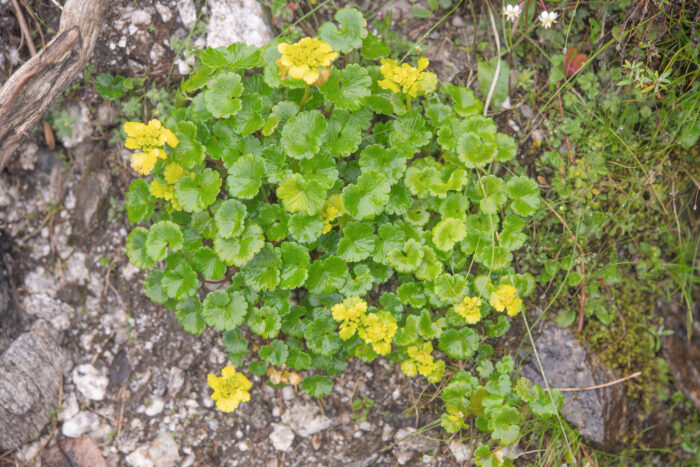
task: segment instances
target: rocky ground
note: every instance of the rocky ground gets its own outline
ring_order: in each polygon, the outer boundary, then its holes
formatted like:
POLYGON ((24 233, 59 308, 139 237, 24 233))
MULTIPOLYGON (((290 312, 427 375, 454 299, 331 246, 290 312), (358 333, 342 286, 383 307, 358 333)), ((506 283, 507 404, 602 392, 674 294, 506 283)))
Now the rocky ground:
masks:
MULTIPOLYGON (((23 145, 0 178, 0 293, 0 324, 0 371, 21 359, 37 360, 41 375, 18 374, 14 382, 0 372, 0 406, 15 407, 0 414, 10 420, 0 432, 0 465, 129 465, 133 466, 244 465, 459 465, 470 461, 473 447, 469 440, 436 440, 445 434, 438 431, 415 432, 436 418, 429 405, 431 387, 404 377, 393 363, 380 359, 369 365, 354 361, 335 381, 333 394, 318 402, 293 387, 273 390, 261 377, 252 377, 251 399, 231 415, 215 411, 205 377, 228 363, 219 335, 209 330, 196 337, 184 332, 171 312, 146 300, 141 291, 142 272, 129 265, 123 249, 130 228, 123 211, 124 195, 132 176, 128 164, 129 152, 112 138, 119 110, 88 85, 73 90, 62 104, 73 118, 72 135, 59 138, 58 150, 50 150, 43 135, 38 132, 23 145), (363 420, 351 401, 365 397, 375 401, 363 420)), ((177 82, 194 62, 185 47, 215 46, 242 39, 260 45, 274 35, 255 0, 145 0, 137 2, 120 0, 111 5, 95 52, 91 71, 149 77, 160 84, 177 82)), ((615 445, 625 404, 618 390, 575 394, 568 419, 574 426, 589 426, 585 437, 603 446, 615 445)), ((612 379, 568 333, 545 326, 540 343, 560 350, 543 353, 546 365, 570 364, 558 370, 555 387, 578 387, 586 374, 599 384, 612 379)), ((444 35, 432 32, 430 59, 443 80, 474 81, 472 59, 444 35)), ((0 84, 27 58, 10 1, 0 0, 0 84)), ((58 26, 59 9, 49 0, 30 2, 49 30, 58 26)), ((470 38, 474 29, 460 16, 454 16, 448 25, 455 37, 470 38)), ((411 40, 428 31, 428 22, 405 25, 411 40)), ((410 2, 396 2, 393 6, 396 18, 409 18, 410 2)), ((527 117, 525 108, 502 122, 504 126, 518 126, 514 120, 527 117)), ((518 343, 522 333, 514 325, 509 336, 518 343)), ((515 458, 523 453, 516 445, 508 454, 515 458)))

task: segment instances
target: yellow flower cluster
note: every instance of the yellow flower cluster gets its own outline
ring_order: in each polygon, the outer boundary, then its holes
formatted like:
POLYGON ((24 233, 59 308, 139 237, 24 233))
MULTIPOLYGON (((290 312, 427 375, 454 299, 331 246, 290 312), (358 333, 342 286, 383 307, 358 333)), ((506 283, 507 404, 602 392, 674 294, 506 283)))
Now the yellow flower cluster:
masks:
POLYGON ((363 315, 361 319, 361 325, 358 329, 358 335, 365 343, 370 344, 375 352, 381 355, 387 355, 391 350, 391 343, 397 331, 397 322, 393 315, 387 311, 383 310, 378 313, 374 313, 363 315))
POLYGON ((222 376, 218 377, 212 374, 208 374, 208 384, 215 392, 210 396, 216 403, 216 408, 223 412, 232 412, 239 406, 240 402, 245 402, 250 400, 250 396, 249 391, 253 384, 241 373, 236 372, 233 366, 229 365, 222 370, 222 376))
POLYGON ((157 179, 152 180, 150 187, 150 192, 155 197, 171 201, 173 208, 178 211, 182 209, 174 197, 174 186, 181 177, 188 176, 192 176, 192 173, 186 170, 178 164, 173 162, 166 165, 163 173, 166 183, 162 182, 157 179))
POLYGON ((476 297, 465 297, 462 302, 456 304, 454 307, 455 312, 464 318, 468 324, 474 324, 480 321, 481 317, 481 313, 480 309, 482 302, 480 298, 476 297))
POLYGON ((168 129, 163 127, 161 122, 157 119, 153 119, 147 124, 136 122, 126 122, 124 125, 124 130, 128 136, 125 142, 125 147, 129 149, 141 149, 141 152, 134 153, 131 158, 131 165, 134 170, 142 175, 148 175, 153 169, 158 158, 163 159, 167 159, 167 155, 163 148, 165 143, 172 147, 176 147, 179 143, 177 137, 168 129))
POLYGON ((388 311, 367 314, 367 303, 357 297, 350 297, 332 307, 332 315, 335 320, 340 322, 339 337, 344 340, 350 339, 357 331, 359 337, 366 343, 371 345, 374 351, 381 355, 387 355, 391 350, 391 343, 397 331, 397 321, 388 311))
POLYGON ((345 209, 343 205, 341 197, 338 195, 333 195, 328 199, 327 199, 323 208, 318 212, 322 217, 324 225, 322 232, 324 234, 330 231, 333 227, 332 222, 337 218, 341 216, 345 213, 345 209))
POLYGON ((333 51, 332 47, 326 43, 316 38, 305 37, 293 44, 281 43, 277 47, 279 53, 282 55, 277 61, 283 79, 289 76, 294 79, 302 80, 309 85, 314 85, 319 86, 325 82, 330 75, 330 65, 337 58, 339 54, 333 51))
POLYGON ((437 77, 433 72, 424 71, 429 64, 429 60, 424 57, 418 60, 417 67, 414 67, 406 63, 400 64, 392 59, 382 59, 380 71, 385 79, 378 81, 379 86, 395 93, 402 93, 413 98, 434 92, 437 86, 437 77))
POLYGON ((412 377, 418 373, 427 378, 429 382, 434 383, 441 381, 445 367, 444 361, 440 360, 435 360, 431 354, 433 348, 431 342, 424 342, 421 346, 413 345, 407 348, 409 359, 401 363, 401 369, 407 376, 412 377))
POLYGON ((283 368, 279 370, 271 366, 268 368, 267 375, 269 378, 271 383, 277 385, 282 383, 284 384, 296 386, 300 384, 302 380, 301 376, 294 372, 289 371, 285 369, 285 365, 282 365, 283 368))
POLYGON ((509 316, 516 316, 521 309, 522 301, 518 296, 516 288, 511 285, 502 285, 495 291, 491 293, 489 301, 490 305, 499 312, 506 310, 509 316))

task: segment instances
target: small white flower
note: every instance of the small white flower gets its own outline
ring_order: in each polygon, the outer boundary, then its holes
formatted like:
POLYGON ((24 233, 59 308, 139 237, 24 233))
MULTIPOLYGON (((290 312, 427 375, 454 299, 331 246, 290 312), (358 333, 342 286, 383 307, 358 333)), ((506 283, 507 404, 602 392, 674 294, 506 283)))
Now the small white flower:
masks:
POLYGON ((505 16, 508 21, 514 21, 519 17, 521 13, 521 9, 519 5, 510 5, 510 4, 505 7, 504 8, 503 12, 505 16))
POLYGON ((552 11, 542 11, 539 17, 540 22, 541 21, 542 25, 545 29, 549 29, 552 25, 556 23, 557 13, 552 11))

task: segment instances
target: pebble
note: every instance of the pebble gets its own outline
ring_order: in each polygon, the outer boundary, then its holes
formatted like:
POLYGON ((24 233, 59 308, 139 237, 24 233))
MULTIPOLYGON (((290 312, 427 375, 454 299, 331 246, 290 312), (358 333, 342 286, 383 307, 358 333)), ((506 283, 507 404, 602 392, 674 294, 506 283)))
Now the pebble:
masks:
POLYGON ((169 433, 161 432, 151 443, 141 446, 126 457, 126 463, 133 467, 167 467, 180 465, 179 446, 169 433))
POLYGON ((182 387, 184 383, 184 377, 185 375, 183 370, 177 367, 171 367, 169 371, 168 382, 168 397, 174 398, 178 394, 182 387))
POLYGON ((463 442, 459 441, 451 441, 449 444, 449 448, 455 459, 459 463, 465 463, 471 460, 472 454, 472 449, 468 445, 463 442))
POLYGON ((293 431, 288 426, 280 424, 272 424, 273 430, 269 437, 275 449, 281 451, 289 451, 294 440, 295 435, 293 431))
POLYGON ((72 438, 77 438, 98 428, 99 424, 99 418, 95 413, 86 411, 80 411, 79 413, 69 420, 64 423, 61 431, 64 436, 72 438))
POLYGON ((329 427, 332 423, 330 419, 325 416, 320 414, 320 410, 318 406, 298 401, 294 403, 282 416, 283 423, 287 424, 299 435, 303 437, 308 437, 316 433, 329 427))
POLYGON ((171 18, 172 20, 172 14, 171 9, 167 6, 161 3, 156 3, 155 6, 156 11, 157 11, 160 16, 163 23, 169 22, 171 18))
POLYGON ((75 368, 72 373, 72 379, 78 390, 87 399, 99 401, 104 399, 109 382, 108 378, 91 364, 82 364, 75 368))
POLYGON ((154 398, 149 406, 145 409, 144 413, 148 416, 154 416, 159 414, 164 410, 165 404, 163 400, 159 398, 154 398))
POLYGON ((457 15, 456 14, 452 20, 452 26, 458 28, 464 27, 465 26, 465 22, 463 18, 461 16, 457 15))

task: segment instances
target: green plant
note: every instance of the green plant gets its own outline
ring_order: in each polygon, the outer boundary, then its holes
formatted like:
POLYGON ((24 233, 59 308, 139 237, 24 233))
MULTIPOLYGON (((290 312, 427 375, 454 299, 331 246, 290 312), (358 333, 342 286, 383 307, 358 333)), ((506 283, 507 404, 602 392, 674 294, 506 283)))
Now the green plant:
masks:
MULTIPOLYGON (((512 254, 526 242, 523 230, 540 204, 538 184, 510 163, 518 150, 512 138, 497 131, 494 121, 481 115, 483 105, 471 90, 438 81, 423 57, 416 67, 384 58, 391 50, 378 37, 368 35, 364 18, 355 9, 343 9, 319 28, 319 39, 304 38, 293 44, 277 39, 261 49, 240 44, 200 52, 198 67, 180 88, 189 95, 165 122, 126 123, 126 147, 141 150, 132 156, 132 167, 144 176, 131 183, 125 207, 131 223, 144 223, 130 232, 126 251, 132 264, 148 271, 144 284, 146 296, 173 311, 186 331, 199 334, 208 326, 220 331, 231 362, 239 366, 248 358, 250 333, 255 335, 257 358, 247 365, 251 374, 266 375, 270 366, 320 374, 305 377, 300 386, 317 398, 332 392, 332 376, 343 371, 350 356, 369 362, 381 355, 399 363, 407 375, 421 374, 435 385, 448 378, 448 388, 466 384, 486 389, 482 431, 492 434, 490 445, 507 445, 517 440, 526 401, 548 415, 556 410, 540 388, 520 381, 512 388, 512 359, 491 363, 487 340, 503 336, 510 327, 509 317, 522 312, 522 298, 533 293, 534 277, 514 272, 512 254), (473 381, 466 371, 450 376, 480 350, 480 379, 473 381), (452 360, 437 359, 433 345, 452 360)), ((448 398, 463 416, 480 414, 448 398)), ((444 426, 454 432, 462 427, 453 420, 444 426)))
POLYGON ((58 112, 53 112, 50 114, 50 118, 52 121, 52 126, 56 131, 57 136, 60 138, 67 137, 69 138, 73 136, 72 128, 71 126, 77 121, 77 117, 71 115, 67 110, 63 109, 58 112))
POLYGON ((352 410, 353 412, 351 416, 356 423, 360 424, 366 421, 369 410, 375 405, 374 400, 366 396, 362 396, 362 398, 354 399, 352 402, 352 410))

